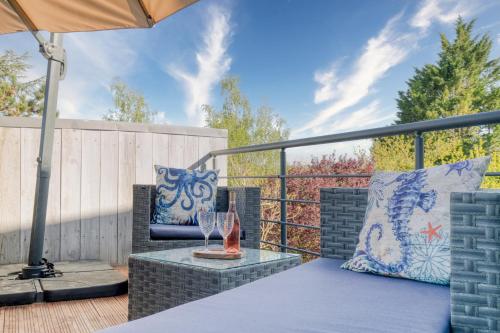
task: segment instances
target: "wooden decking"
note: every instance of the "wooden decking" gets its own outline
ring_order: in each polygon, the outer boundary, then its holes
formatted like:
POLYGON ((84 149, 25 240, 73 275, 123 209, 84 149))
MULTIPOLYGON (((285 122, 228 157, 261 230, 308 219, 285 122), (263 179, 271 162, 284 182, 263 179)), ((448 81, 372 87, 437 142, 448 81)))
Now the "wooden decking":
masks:
POLYGON ((126 294, 122 296, 76 301, 71 301, 48 303, 39 303, 21 306, 4 307, 0 308, 0 331, 4 333, 67 333, 76 333, 91 332, 127 321, 127 310, 128 298, 126 294))
MULTIPOLYGON (((100 329, 123 323, 127 321, 128 307, 128 295, 84 300, 47 303, 38 303, 20 306, 0 307, 0 332, 5 333, 75 333, 93 332, 100 329)), ((123 268, 119 270, 126 274, 126 269, 123 268)))

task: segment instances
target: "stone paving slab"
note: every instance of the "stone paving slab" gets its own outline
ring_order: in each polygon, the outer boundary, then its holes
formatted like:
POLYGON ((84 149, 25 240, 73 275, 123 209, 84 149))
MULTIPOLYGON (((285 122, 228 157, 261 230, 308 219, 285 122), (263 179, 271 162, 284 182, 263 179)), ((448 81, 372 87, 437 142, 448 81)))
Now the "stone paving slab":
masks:
POLYGON ((54 301, 112 296, 123 294, 127 292, 128 281, 126 277, 108 264, 100 261, 91 260, 68 262, 55 262, 55 270, 63 272, 63 276, 43 279, 17 280, 16 275, 12 275, 13 272, 19 272, 25 264, 0 265, 0 306, 5 305, 12 305, 32 303, 38 301, 54 301))
POLYGON ((40 279, 43 291, 64 290, 74 288, 83 288, 95 286, 104 286, 117 283, 120 283, 128 280, 122 274, 116 271, 100 271, 96 272, 88 272, 66 273, 62 276, 48 279, 40 279))
POLYGON ((40 281, 44 294, 44 301, 58 301, 62 300, 90 298, 119 295, 127 292, 127 278, 120 273, 114 270, 106 270, 102 271, 65 273, 64 276, 47 279, 41 279, 40 281))
POLYGON ((9 264, 5 265, 0 265, 0 277, 5 277, 14 272, 18 272, 21 271, 21 270, 24 265, 25 264, 9 264))
POLYGON ((113 267, 106 263, 101 261, 91 260, 83 260, 79 261, 70 261, 54 262, 55 269, 61 271, 65 273, 78 272, 93 271, 97 271, 114 270, 113 267))
POLYGON ((12 305, 29 304, 35 302, 37 295, 37 290, 35 284, 36 281, 32 279, 28 280, 16 280, 12 277, 0 277, 0 306, 8 305, 12 305))

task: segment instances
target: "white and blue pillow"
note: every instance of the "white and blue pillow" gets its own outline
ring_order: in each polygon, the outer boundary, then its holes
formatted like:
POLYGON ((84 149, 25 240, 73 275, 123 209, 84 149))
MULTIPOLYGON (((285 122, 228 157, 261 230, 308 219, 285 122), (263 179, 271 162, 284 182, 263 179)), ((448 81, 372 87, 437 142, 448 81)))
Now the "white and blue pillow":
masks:
POLYGON ((156 190, 155 209, 151 223, 156 224, 198 225, 197 212, 201 210, 210 212, 215 210, 215 204, 219 170, 209 170, 203 171, 169 168, 155 165, 156 175, 156 190))
POLYGON ((358 271, 405 278, 440 284, 449 284, 450 272, 450 193, 478 190, 490 161, 489 156, 436 167, 401 173, 391 172, 378 172, 372 178, 369 185, 368 204, 364 224, 359 236, 359 241, 352 259, 343 264, 343 268, 358 271))

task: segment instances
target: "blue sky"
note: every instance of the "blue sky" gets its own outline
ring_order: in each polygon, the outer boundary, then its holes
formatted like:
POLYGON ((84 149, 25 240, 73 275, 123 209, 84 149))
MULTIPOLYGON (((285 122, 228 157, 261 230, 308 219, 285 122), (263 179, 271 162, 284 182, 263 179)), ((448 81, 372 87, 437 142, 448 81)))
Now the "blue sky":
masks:
MULTIPOLYGON (((397 91, 405 88, 405 81, 413 74, 414 68, 436 60, 439 49, 439 31, 452 36, 454 22, 459 14, 468 19, 477 18, 476 33, 488 32, 495 42, 493 55, 498 57, 500 52, 500 11, 500 2, 493 0, 422 0, 335 1, 331 0, 234 0, 202 0, 162 22, 152 29, 66 34, 65 41, 69 64, 67 77, 61 84, 59 108, 62 118, 100 119, 113 104, 108 84, 117 76, 144 94, 152 109, 158 112, 158 121, 178 125, 203 126, 203 115, 200 110, 200 104, 219 105, 221 101, 217 83, 226 75, 240 76, 242 90, 249 98, 254 108, 265 103, 286 120, 294 138, 389 125, 395 120, 397 91)), ((45 61, 38 53, 33 38, 25 33, 0 36, 0 51, 10 49, 31 54, 32 67, 27 75, 31 79, 45 73, 45 61)), ((331 152, 333 148, 342 153, 351 153, 354 147, 368 148, 369 141, 291 151, 293 159, 305 159, 310 155, 331 152)))

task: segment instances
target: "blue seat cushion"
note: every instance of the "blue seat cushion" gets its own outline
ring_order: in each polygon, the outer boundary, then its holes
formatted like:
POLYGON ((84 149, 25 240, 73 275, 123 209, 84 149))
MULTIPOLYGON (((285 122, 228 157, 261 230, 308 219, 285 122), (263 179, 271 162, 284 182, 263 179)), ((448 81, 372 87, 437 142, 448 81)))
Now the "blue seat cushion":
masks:
POLYGON ((187 332, 206 333, 220 333, 222 325, 240 333, 312 332, 352 333, 399 333, 403 332, 426 333, 448 333, 450 329, 450 296, 449 287, 405 279, 385 277, 366 273, 358 273, 339 268, 343 261, 331 259, 321 258, 304 265, 273 275, 225 292, 163 311, 153 315, 105 330, 106 333, 133 333, 137 332, 160 333, 183 333, 187 332), (224 314, 222 322, 220 314, 224 314))
MULTIPOLYGON (((194 225, 154 224, 150 224, 150 235, 151 239, 156 240, 204 240, 205 238, 198 225, 194 225)), ((221 236, 216 227, 209 237, 210 240, 222 240, 221 236)), ((245 239, 245 231, 241 228, 241 239, 245 239)))

